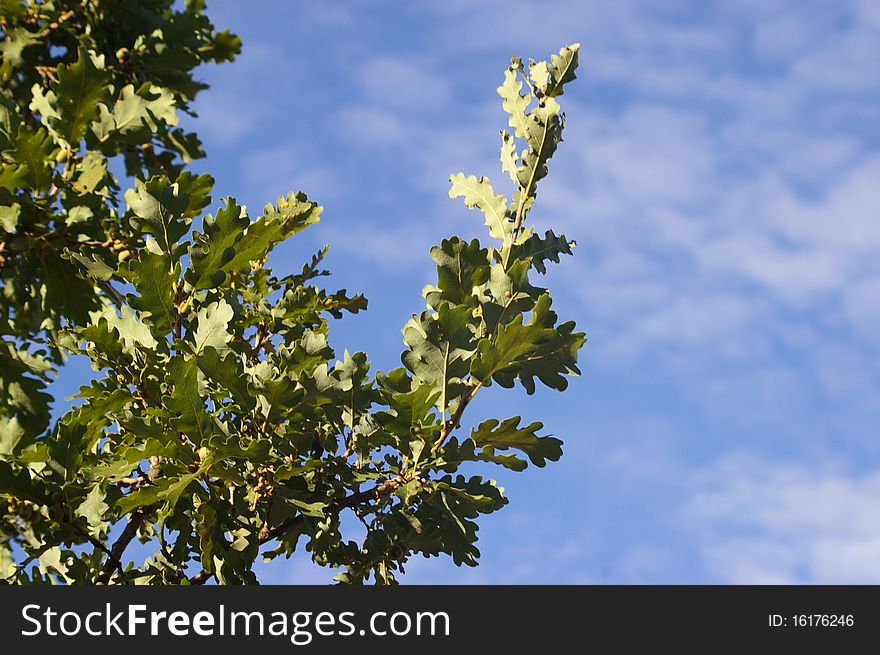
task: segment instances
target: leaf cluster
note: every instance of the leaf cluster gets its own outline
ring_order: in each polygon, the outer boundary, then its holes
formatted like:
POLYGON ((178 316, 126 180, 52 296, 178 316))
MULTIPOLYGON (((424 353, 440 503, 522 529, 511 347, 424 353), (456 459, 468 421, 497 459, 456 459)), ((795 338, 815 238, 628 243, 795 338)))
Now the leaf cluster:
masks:
POLYGON ((425 308, 404 325, 401 367, 373 372, 366 353, 336 353, 328 343, 330 320, 367 309, 364 296, 320 288, 325 247, 293 274, 276 276, 266 262, 275 246, 319 221, 322 208, 301 192, 280 198, 254 217, 229 197, 210 212, 213 179, 186 171, 185 163, 201 153, 197 139, 176 126, 200 86, 190 74, 200 62, 230 60, 239 49, 236 37, 213 29, 196 1, 174 10, 171 2, 45 2, 35 6, 4 0, 0 104, 0 268, 5 286, 0 323, 0 500, 0 575, 9 581, 142 584, 255 583, 254 562, 293 554, 301 545, 318 564, 338 570, 337 581, 392 583, 411 557, 447 554, 458 564, 477 565, 477 518, 508 503, 495 481, 465 472, 490 462, 514 471, 560 459, 561 441, 518 417, 485 420, 461 435, 466 408, 482 388, 566 389, 585 338, 571 321, 559 322, 548 291, 533 280, 575 245, 563 236, 534 234, 525 222, 565 123, 557 101, 577 66, 577 45, 527 69, 515 59, 499 90, 513 133, 503 132, 501 162, 516 187, 511 198, 496 193, 487 178, 454 174, 449 195, 482 212, 489 231, 487 244, 454 236, 431 249, 438 279, 424 289, 425 308), (79 390, 77 405, 50 428, 44 384, 62 352, 88 356, 96 378, 79 390), (122 195, 108 163, 119 156, 137 183, 122 195), (152 544, 154 554, 136 563, 124 554, 134 540, 152 544), (346 519, 360 522, 364 536, 355 540, 342 535, 346 519), (110 8, 127 11, 123 21, 110 8))

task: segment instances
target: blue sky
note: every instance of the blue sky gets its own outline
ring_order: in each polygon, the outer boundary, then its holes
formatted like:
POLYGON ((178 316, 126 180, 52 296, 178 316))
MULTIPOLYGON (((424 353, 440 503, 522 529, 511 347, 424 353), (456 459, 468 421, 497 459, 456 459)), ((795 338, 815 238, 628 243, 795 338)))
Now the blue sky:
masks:
MULTIPOLYGON (((459 570, 448 559, 413 560, 406 583, 880 583, 880 258, 880 2, 860 2, 558 2, 492 1, 306 3, 209 1, 208 10, 218 27, 230 27, 244 38, 243 55, 232 65, 203 69, 202 78, 213 87, 196 102, 198 131, 210 156, 195 167, 218 178, 215 199, 232 194, 256 214, 266 201, 300 188, 325 206, 324 221, 277 251, 270 263, 278 271, 291 271, 325 242, 331 245, 329 286, 365 292, 371 310, 335 324, 334 348, 367 351, 375 369, 398 366, 403 323, 424 306, 419 290, 435 276, 428 249, 450 234, 485 237, 479 216, 447 197, 447 176, 453 172, 491 176, 500 185, 498 130, 506 124, 495 89, 512 53, 540 59, 575 40, 582 44, 579 78, 561 100, 569 121, 532 216, 537 226, 562 231, 580 245, 547 279, 561 319, 573 318, 588 335, 580 376, 564 394, 490 390, 468 419, 519 414, 565 440, 561 462, 521 474, 493 471, 512 503, 482 523, 480 568, 459 570)), ((330 576, 303 557, 264 568, 266 582, 327 582, 330 576)))

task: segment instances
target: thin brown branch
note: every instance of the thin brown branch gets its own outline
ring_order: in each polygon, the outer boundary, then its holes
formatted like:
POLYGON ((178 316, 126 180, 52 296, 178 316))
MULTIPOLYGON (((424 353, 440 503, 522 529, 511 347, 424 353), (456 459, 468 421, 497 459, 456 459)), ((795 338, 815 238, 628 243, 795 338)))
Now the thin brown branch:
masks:
POLYGON ((148 508, 140 507, 130 517, 123 531, 112 546, 96 580, 96 584, 104 585, 109 582, 114 572, 122 569, 122 555, 130 543, 135 537, 140 527, 143 523, 147 515, 152 508, 148 508))
POLYGON ((147 482, 147 478, 143 476, 139 476, 135 477, 125 477, 118 480, 117 484, 121 485, 130 486, 139 486, 147 482))
POLYGON ((271 342, 271 334, 264 323, 260 323, 258 326, 254 344, 251 349, 250 357, 252 362, 257 363, 260 351, 265 349, 265 347, 271 342))
POLYGON ((214 572, 209 572, 203 569, 189 579, 190 585, 203 585, 209 581, 214 576, 214 572))
POLYGON ((99 286, 108 296, 116 306, 117 308, 121 309, 126 304, 124 299, 120 293, 107 281, 99 281, 99 286))
POLYGON ((440 449, 443 444, 452 431, 456 429, 460 424, 462 416, 468 405, 482 386, 482 382, 466 382, 466 389, 461 396, 459 404, 454 414, 449 420, 445 422, 441 430, 440 435, 433 445, 431 451, 433 453, 440 449))
MULTIPOLYGON (((402 477, 397 477, 388 480, 370 489, 349 495, 342 499, 331 504, 331 509, 335 510, 356 507, 367 501, 379 500, 392 493, 406 481, 402 477)), ((261 545, 278 537, 304 520, 306 515, 299 514, 265 531, 260 531, 259 541, 261 545)))
POLYGON ((48 78, 52 81, 58 83, 57 68, 54 66, 40 65, 36 65, 34 68, 37 72, 48 78))
POLYGON ((261 545, 280 536, 305 519, 305 515, 299 514, 294 517, 287 519, 278 525, 271 528, 264 533, 262 531, 258 538, 259 545, 261 545))
MULTIPOLYGON (((137 534, 138 530, 144 522, 146 518, 158 505, 137 508, 131 515, 123 531, 112 546, 96 580, 96 584, 107 584, 116 570, 122 571, 122 556, 128 546, 137 534)), ((146 482, 151 483, 161 476, 161 470, 159 466, 159 458, 151 455, 150 460, 151 465, 146 474, 146 482)))
POLYGON ((73 526, 75 530, 88 540, 96 549, 100 550, 109 555, 112 553, 103 542, 93 536, 78 524, 71 518, 68 523, 73 526))
MULTIPOLYGON (((390 479, 367 490, 351 494, 342 499, 331 504, 332 509, 356 508, 366 502, 379 500, 391 494, 399 487, 406 482, 409 476, 405 477, 398 476, 390 479)), ((467 381, 465 390, 460 399, 459 405, 450 419, 445 423, 437 440, 432 447, 432 453, 440 448, 452 431, 457 428, 468 405, 482 386, 481 382, 467 381)), ((288 519, 276 526, 269 529, 265 524, 259 534, 259 543, 263 544, 278 537, 304 520, 306 515, 300 514, 288 519)))

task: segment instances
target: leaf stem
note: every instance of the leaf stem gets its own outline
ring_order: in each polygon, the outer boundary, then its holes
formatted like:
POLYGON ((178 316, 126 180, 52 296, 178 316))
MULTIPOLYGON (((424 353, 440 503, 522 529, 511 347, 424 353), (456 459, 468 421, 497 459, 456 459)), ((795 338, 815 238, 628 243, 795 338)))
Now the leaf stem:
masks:
POLYGON ((443 444, 451 432, 459 426, 462 416, 468 405, 482 386, 482 382, 481 381, 466 383, 466 389, 460 399, 459 405, 451 418, 443 424, 440 435, 433 445, 431 451, 433 453, 437 452, 443 444))

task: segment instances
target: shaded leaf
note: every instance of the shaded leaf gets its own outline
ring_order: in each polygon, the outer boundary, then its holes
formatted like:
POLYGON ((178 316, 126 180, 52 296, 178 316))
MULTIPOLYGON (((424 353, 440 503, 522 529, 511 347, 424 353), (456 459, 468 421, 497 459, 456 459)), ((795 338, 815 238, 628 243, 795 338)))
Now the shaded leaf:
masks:
POLYGON ((484 452, 491 457, 495 450, 517 449, 526 454, 534 465, 540 467, 545 466, 547 460, 556 461, 562 456, 561 440, 551 437, 538 437, 535 433, 544 426, 539 422, 535 422, 523 427, 519 427, 520 417, 511 417, 500 423, 497 419, 489 419, 483 422, 471 432, 470 438, 478 446, 482 446, 484 452))

